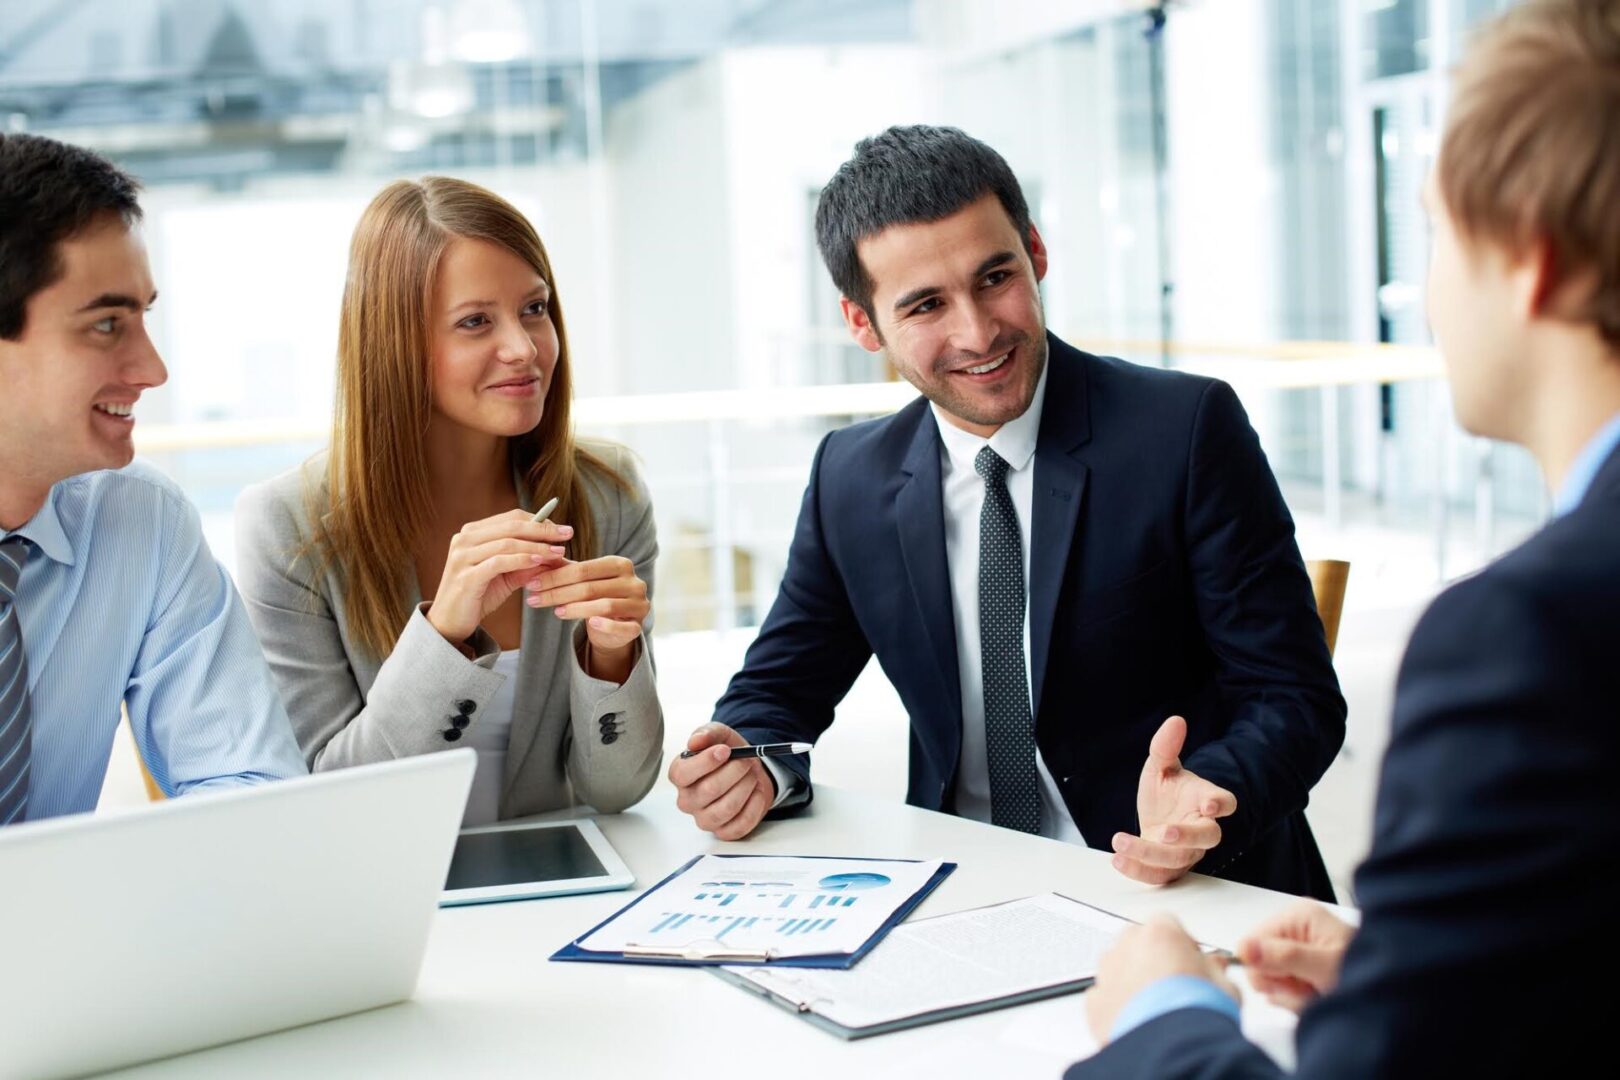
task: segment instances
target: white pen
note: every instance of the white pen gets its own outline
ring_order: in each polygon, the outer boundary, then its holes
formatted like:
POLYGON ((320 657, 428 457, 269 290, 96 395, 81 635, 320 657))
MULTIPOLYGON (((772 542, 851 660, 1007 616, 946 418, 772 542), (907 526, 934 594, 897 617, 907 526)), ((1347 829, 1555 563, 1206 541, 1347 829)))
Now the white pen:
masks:
POLYGON ((559 497, 553 497, 543 504, 533 516, 532 523, 540 523, 548 520, 550 515, 556 508, 560 501, 559 497))

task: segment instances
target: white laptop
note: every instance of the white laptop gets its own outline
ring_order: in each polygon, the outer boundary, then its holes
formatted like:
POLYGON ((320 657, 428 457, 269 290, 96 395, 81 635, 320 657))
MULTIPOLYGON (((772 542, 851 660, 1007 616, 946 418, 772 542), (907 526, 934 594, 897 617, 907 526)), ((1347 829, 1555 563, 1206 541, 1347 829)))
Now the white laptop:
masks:
POLYGON ((460 749, 219 793, 199 793, 121 814, 50 819, 0 828, 0 1079, 70 1076, 157 1058, 404 1000, 413 992, 475 768, 475 752, 460 749))

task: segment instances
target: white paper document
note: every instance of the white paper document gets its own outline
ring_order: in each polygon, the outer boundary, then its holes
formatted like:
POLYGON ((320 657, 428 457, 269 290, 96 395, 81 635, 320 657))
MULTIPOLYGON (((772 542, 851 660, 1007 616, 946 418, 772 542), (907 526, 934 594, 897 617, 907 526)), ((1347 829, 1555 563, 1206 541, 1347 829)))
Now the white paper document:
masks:
POLYGON ((933 877, 943 864, 937 860, 924 862, 777 856, 736 858, 708 855, 668 881, 577 944, 584 950, 610 952, 659 949, 668 951, 722 949, 729 953, 759 953, 772 959, 856 952, 933 877))
POLYGON ((858 1029, 914 1018, 939 1011, 995 1001, 1094 977, 1101 958, 1131 921, 1055 894, 1044 894, 1002 904, 902 924, 851 970, 833 970, 732 967, 725 969, 807 1012, 813 1012, 845 1028, 858 1029))

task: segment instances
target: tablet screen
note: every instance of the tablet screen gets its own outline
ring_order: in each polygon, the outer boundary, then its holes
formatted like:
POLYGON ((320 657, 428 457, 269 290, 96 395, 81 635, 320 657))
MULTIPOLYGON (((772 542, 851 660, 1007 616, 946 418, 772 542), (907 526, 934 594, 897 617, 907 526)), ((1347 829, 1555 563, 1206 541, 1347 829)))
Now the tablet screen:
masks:
POLYGON ((445 889, 453 890, 605 876, 607 872, 578 828, 571 826, 505 830, 464 834, 457 839, 445 889))

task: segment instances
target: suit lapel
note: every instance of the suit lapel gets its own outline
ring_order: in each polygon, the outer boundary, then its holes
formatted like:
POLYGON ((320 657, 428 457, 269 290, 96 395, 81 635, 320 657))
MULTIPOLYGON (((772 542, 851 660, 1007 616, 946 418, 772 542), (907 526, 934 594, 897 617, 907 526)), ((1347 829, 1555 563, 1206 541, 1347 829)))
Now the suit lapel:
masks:
POLYGON ((922 628, 949 706, 944 717, 916 717, 915 721, 941 723, 946 732, 948 745, 959 746, 962 708, 954 620, 946 555, 939 437, 932 412, 925 406, 919 408, 915 434, 901 470, 908 475, 895 500, 900 548, 909 585, 921 616, 922 628))
POLYGON ((1049 349, 1047 385, 1036 452, 1033 482, 1029 596, 1032 697, 1032 716, 1039 717, 1056 608, 1069 559, 1089 472, 1074 454, 1090 438, 1089 405, 1085 356, 1048 334, 1049 349))

